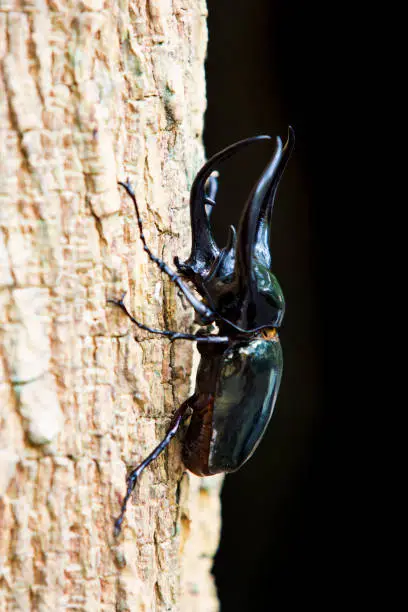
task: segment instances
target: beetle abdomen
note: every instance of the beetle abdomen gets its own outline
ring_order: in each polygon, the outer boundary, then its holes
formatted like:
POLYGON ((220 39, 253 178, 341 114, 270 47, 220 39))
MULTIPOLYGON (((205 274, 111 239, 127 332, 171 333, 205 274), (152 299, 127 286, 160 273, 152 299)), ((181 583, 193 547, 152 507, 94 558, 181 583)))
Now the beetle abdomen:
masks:
POLYGON ((208 462, 208 472, 212 474, 235 471, 245 463, 253 453, 261 440, 271 417, 279 387, 283 368, 283 361, 281 347, 277 333, 268 334, 262 333, 253 339, 234 342, 224 353, 221 361, 213 405, 212 422, 212 432, 208 462))
POLYGON ((278 336, 275 330, 264 330, 255 337, 233 342, 226 350, 218 346, 200 347, 201 360, 197 378, 196 392, 190 403, 193 412, 183 445, 183 460, 185 467, 198 476, 202 476, 235 471, 249 459, 259 443, 271 418, 280 382, 283 365, 282 352, 278 336))

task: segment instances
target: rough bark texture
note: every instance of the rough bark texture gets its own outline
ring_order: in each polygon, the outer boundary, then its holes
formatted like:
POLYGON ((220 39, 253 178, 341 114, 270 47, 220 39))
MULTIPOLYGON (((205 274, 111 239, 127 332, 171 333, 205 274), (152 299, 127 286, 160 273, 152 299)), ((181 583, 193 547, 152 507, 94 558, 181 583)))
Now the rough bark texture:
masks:
POLYGON ((112 519, 118 514, 128 468, 138 463, 163 436, 173 410, 189 395, 193 347, 185 342, 172 344, 133 329, 122 314, 106 302, 127 290, 127 304, 140 320, 157 327, 188 330, 192 321, 191 308, 184 309, 171 283, 149 262, 141 246, 132 202, 117 187, 116 180, 129 177, 136 191, 151 248, 168 261, 189 251, 188 188, 203 158, 201 139, 205 98, 203 65, 206 45, 205 0, 0 0, 0 320, 1 326, 0 387, 0 610, 46 611, 73 610, 163 610, 210 611, 218 608, 210 570, 219 532, 219 478, 201 479, 183 473, 178 441, 143 475, 118 541, 113 538, 112 519))

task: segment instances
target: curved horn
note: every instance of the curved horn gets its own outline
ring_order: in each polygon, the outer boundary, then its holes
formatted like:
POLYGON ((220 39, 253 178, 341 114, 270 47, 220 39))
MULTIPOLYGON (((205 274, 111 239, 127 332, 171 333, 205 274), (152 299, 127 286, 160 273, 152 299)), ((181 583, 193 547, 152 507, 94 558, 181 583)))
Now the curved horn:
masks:
POLYGON ((251 281, 253 258, 256 245, 257 232, 262 212, 266 210, 271 186, 273 180, 278 169, 282 156, 282 144, 281 139, 277 137, 276 142, 276 146, 274 154, 251 193, 249 197, 241 217, 238 229, 236 261, 235 268, 236 280, 240 287, 246 287, 251 281))
POLYGON ((259 135, 234 143, 216 154, 206 162, 196 175, 191 189, 190 206, 192 237, 192 245, 191 254, 184 264, 179 264, 179 269, 186 274, 193 272, 202 276, 206 274, 219 253, 219 250, 212 235, 208 216, 205 209, 205 185, 207 180, 217 165, 230 157, 240 149, 260 140, 270 139, 270 136, 264 135, 259 135))
POLYGON ((284 147, 277 167, 270 182, 267 194, 263 199, 260 211, 257 230, 255 240, 255 252, 258 260, 262 261, 267 267, 271 266, 270 240, 271 220, 274 202, 278 187, 283 174, 294 147, 295 141, 294 129, 289 125, 288 132, 288 137, 284 147))
POLYGON ((233 283, 235 287, 231 293, 239 296, 240 312, 234 315, 239 325, 246 329, 255 329, 265 326, 279 326, 284 312, 284 300, 282 292, 278 283, 270 270, 271 264, 271 257, 269 240, 270 222, 275 194, 281 177, 294 145, 294 132, 290 127, 288 138, 284 148, 279 137, 276 141, 276 148, 274 154, 251 193, 240 220, 238 231, 233 283))

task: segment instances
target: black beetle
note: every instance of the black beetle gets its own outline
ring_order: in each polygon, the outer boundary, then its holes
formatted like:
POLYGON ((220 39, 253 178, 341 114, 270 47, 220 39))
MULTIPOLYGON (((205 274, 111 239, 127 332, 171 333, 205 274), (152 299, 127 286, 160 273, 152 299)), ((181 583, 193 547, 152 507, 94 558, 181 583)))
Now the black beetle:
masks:
POLYGON ((199 171, 192 185, 190 202, 191 212, 192 248, 190 256, 183 264, 175 257, 176 272, 151 252, 146 243, 139 211, 134 193, 129 183, 121 183, 134 202, 142 242, 149 257, 176 284, 195 310, 202 324, 216 323, 220 333, 214 336, 202 329, 198 334, 189 334, 153 329, 137 321, 128 311, 122 299, 108 301, 119 306, 135 325, 147 331, 167 337, 171 340, 184 339, 196 341, 201 355, 197 376, 195 393, 176 411, 165 438, 142 463, 131 472, 127 479, 127 490, 119 516, 115 522, 115 536, 120 532, 127 504, 140 474, 167 446, 190 409, 191 418, 183 443, 183 464, 193 473, 201 476, 237 470, 248 460, 260 442, 271 417, 279 387, 283 366, 282 353, 277 330, 283 319, 285 305, 282 291, 277 280, 271 271, 270 224, 274 200, 278 185, 294 145, 294 130, 290 127, 285 147, 278 137, 274 154, 252 191, 243 211, 237 232, 232 225, 227 245, 220 250, 213 239, 209 219, 217 189, 217 180, 213 172, 216 166, 247 145, 270 138, 262 135, 237 142, 213 156, 199 171), (190 280, 203 299, 198 299, 181 278, 190 280))

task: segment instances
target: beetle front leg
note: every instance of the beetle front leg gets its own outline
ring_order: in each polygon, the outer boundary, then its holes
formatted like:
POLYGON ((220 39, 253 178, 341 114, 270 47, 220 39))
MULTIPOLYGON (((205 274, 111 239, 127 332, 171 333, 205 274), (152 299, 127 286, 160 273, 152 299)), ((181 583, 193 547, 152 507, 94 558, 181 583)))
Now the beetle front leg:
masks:
POLYGON ((135 194, 128 179, 127 183, 119 182, 118 184, 125 188, 125 189, 132 200, 135 208, 139 230, 140 237, 142 241, 144 249, 151 261, 155 263, 159 267, 161 271, 168 275, 172 282, 176 284, 194 309, 200 316, 204 322, 208 322, 213 321, 216 314, 201 301, 195 297, 193 293, 183 281, 178 273, 172 269, 161 259, 152 253, 146 242, 143 230, 143 224, 140 213, 135 194))
POLYGON ((221 336, 211 335, 205 336, 198 334, 191 334, 167 330, 160 330, 147 326, 140 322, 131 315, 124 304, 124 294, 120 300, 107 299, 107 301, 119 307, 134 324, 140 328, 151 333, 161 335, 166 337, 171 341, 182 339, 187 340, 194 341, 198 343, 217 344, 224 343, 228 343, 229 338, 225 336, 221 336))
POLYGON ((176 433, 194 397, 194 396, 184 402, 174 415, 169 428, 165 437, 149 455, 145 460, 134 469, 131 472, 127 478, 127 491, 122 503, 119 517, 115 520, 114 527, 114 536, 117 537, 120 533, 122 524, 126 510, 127 504, 135 488, 139 477, 146 467, 162 453, 168 445, 176 433))

